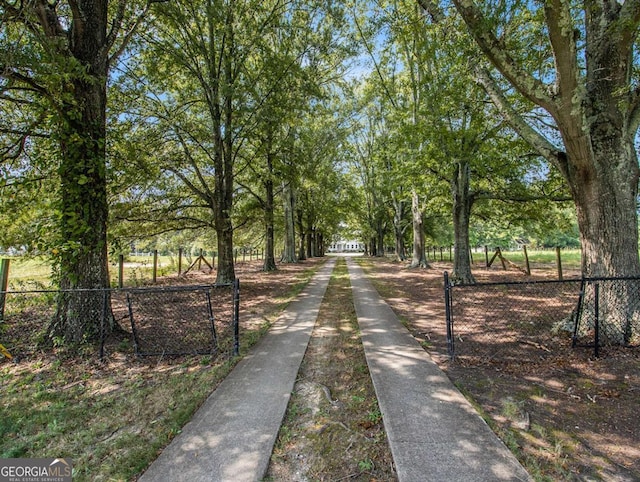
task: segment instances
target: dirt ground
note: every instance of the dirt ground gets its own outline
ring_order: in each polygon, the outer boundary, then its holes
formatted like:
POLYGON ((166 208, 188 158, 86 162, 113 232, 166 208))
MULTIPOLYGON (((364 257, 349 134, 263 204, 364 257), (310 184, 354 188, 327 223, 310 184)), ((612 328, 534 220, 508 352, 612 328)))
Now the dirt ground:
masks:
MULTIPOLYGON (((532 363, 485 363, 470 365, 450 361, 447 355, 443 279, 443 271, 451 271, 451 263, 433 262, 430 269, 409 270, 404 265, 385 259, 363 259, 363 265, 373 279, 378 290, 439 365, 462 391, 475 403, 488 422, 537 480, 602 481, 640 481, 640 425, 637 421, 640 405, 640 349, 607 350, 600 358, 594 358, 592 349, 567 347, 563 354, 532 363)), ((521 272, 481 268, 474 271, 477 281, 525 280, 521 272)), ((538 271, 532 278, 547 279, 554 276, 552 272, 538 271)))

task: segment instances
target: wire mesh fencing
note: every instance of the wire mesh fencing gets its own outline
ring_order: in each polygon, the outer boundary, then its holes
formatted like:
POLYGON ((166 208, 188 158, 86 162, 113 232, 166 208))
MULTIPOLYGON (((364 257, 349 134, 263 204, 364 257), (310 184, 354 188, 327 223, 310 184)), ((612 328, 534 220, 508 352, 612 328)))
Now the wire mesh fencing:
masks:
POLYGON ((37 345, 46 335, 46 330, 52 321, 56 310, 57 291, 39 290, 16 291, 0 292, 0 297, 3 301, 0 319, 0 342, 8 351, 12 355, 17 358, 36 351, 37 345))
POLYGON ((132 333, 135 350, 138 355, 166 355, 232 353, 238 354, 238 318, 239 287, 235 285, 221 285, 189 286, 122 290, 115 293, 112 302, 114 317, 123 329, 132 333))
MULTIPOLYGON (((4 309, 0 316, 0 336, 9 350, 25 353, 33 351, 35 344, 46 336, 49 328, 64 324, 65 332, 80 342, 83 338, 98 339, 101 359, 105 353, 105 343, 113 330, 130 334, 136 354, 140 356, 159 355, 219 354, 232 356, 239 352, 239 304, 240 300, 239 281, 229 284, 96 290, 36 291, 8 291, 0 293, 4 300, 4 309)), ((55 344, 64 341, 53 339, 55 344)))
POLYGON ((600 347, 621 346, 640 346, 640 278, 629 277, 627 278, 589 278, 582 281, 580 296, 577 303, 575 316, 573 345, 586 344, 592 344, 598 357, 600 347))
POLYGON ((521 363, 534 362, 564 354, 576 347, 591 347, 596 357, 600 356, 602 347, 640 346, 640 278, 592 278, 586 279, 518 282, 482 283, 464 285, 452 284, 445 273, 445 298, 448 353, 451 359, 470 364, 494 362, 501 363, 521 363))

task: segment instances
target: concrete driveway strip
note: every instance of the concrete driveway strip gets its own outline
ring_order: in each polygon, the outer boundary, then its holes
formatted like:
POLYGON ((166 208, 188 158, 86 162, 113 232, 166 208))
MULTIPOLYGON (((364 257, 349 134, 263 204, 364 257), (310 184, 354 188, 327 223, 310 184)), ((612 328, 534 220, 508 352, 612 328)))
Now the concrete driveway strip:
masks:
POLYGON ((265 475, 274 444, 305 352, 335 263, 333 258, 319 270, 305 289, 287 308, 265 336, 233 370, 210 396, 182 431, 160 455, 139 480, 145 482, 168 481, 172 482, 225 481, 236 482, 261 480, 265 475))
POLYGON ((349 259, 348 264, 357 316, 367 361, 400 482, 435 482, 532 481, 530 477, 514 456, 490 429, 473 408, 400 322, 392 310, 382 299, 356 263, 349 259))

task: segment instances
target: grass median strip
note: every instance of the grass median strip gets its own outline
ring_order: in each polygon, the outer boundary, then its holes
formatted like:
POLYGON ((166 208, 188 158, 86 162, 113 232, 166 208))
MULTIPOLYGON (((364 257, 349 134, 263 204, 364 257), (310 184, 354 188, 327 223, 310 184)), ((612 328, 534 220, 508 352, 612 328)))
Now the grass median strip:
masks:
POLYGON ((353 303, 349 278, 344 259, 339 259, 329 284, 289 405, 274 451, 266 480, 369 480, 397 480, 390 451, 362 346, 353 303))

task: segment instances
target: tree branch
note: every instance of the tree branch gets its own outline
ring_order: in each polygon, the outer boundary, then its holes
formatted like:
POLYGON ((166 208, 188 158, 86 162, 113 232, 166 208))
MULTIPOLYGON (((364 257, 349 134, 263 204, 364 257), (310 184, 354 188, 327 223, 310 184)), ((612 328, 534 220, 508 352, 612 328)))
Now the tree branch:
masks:
POLYGON ((187 144, 182 135, 178 131, 176 133, 189 163, 192 166, 201 185, 202 189, 197 191, 205 202, 213 209, 215 205, 215 197, 204 177, 197 162, 192 156, 187 144))
POLYGON ((504 202, 525 203, 536 201, 541 201, 545 200, 553 202, 569 202, 574 200, 571 196, 551 196, 544 193, 539 195, 524 193, 517 195, 510 195, 502 193, 496 193, 488 191, 478 191, 473 194, 475 200, 496 200, 504 202))
POLYGON ((552 0, 545 3, 544 10, 555 63, 556 77, 556 82, 553 94, 559 96, 563 103, 571 103, 573 107, 571 111, 578 110, 581 99, 575 94, 579 84, 579 71, 577 63, 577 50, 574 27, 569 5, 566 0, 552 0))
POLYGON ((627 134, 632 138, 634 138, 637 132, 640 127, 640 87, 637 87, 630 95, 629 112, 628 117, 627 134))
POLYGON ((23 74, 7 65, 0 65, 0 76, 26 85, 30 87, 33 91, 46 96, 50 96, 46 88, 39 84, 31 77, 23 74))
POLYGON ((624 44, 631 46, 637 37, 637 30, 640 23, 640 0, 625 0, 620 8, 619 23, 621 36, 624 44))
POLYGON ((172 167, 165 167, 165 171, 166 170, 172 173, 182 181, 191 191, 194 194, 203 200, 203 201, 208 202, 207 195, 206 193, 200 190, 183 174, 177 169, 172 167))
POLYGON ((520 114, 516 112, 497 86, 494 80, 486 70, 480 66, 476 66, 475 73, 477 81, 482 85, 489 96, 500 112, 507 120, 514 129, 523 138, 541 155, 559 168, 562 173, 566 175, 568 167, 566 153, 557 148, 543 136, 530 126, 523 118, 520 114))
MULTIPOLYGON (((111 28, 107 35, 105 44, 103 47, 103 51, 102 55, 107 55, 115 43, 119 32, 121 30, 127 4, 127 0, 119 0, 117 10, 112 22, 111 28)), ((118 55, 112 56, 109 59, 109 65, 113 61, 114 63, 126 47, 126 42, 124 42, 118 50, 119 51, 118 55)), ((138 18, 134 24, 132 31, 136 28, 140 18, 138 18)), ((147 7, 145 8, 145 12, 149 5, 147 2, 147 7)))
POLYGON ((366 40, 357 17, 357 15, 354 15, 354 21, 358 31, 367 51, 373 62, 377 73, 387 97, 395 109, 399 108, 398 107, 386 84, 385 80, 383 75, 372 51, 367 41, 366 40))
POLYGON ((418 4, 429 14, 431 18, 433 23, 438 23, 444 20, 445 16, 440 7, 438 3, 435 3, 430 0, 418 0, 418 4))
POLYGON ((492 30, 486 26, 490 23, 482 13, 473 0, 453 0, 457 10, 467 25, 478 45, 492 63, 500 72, 520 93, 532 102, 547 110, 555 117, 558 109, 556 104, 548 94, 547 86, 539 80, 533 77, 526 71, 519 67, 517 63, 507 52, 492 30))
MULTIPOLYGON (((124 52, 148 13, 152 4, 157 3, 165 3, 169 0, 148 0, 142 12, 138 15, 129 29, 124 35, 123 39, 120 44, 108 58, 109 66, 116 62, 124 52)), ((123 24, 127 0, 119 0, 118 9, 116 16, 113 21, 112 26, 108 34, 106 42, 104 56, 113 49, 123 24)))

